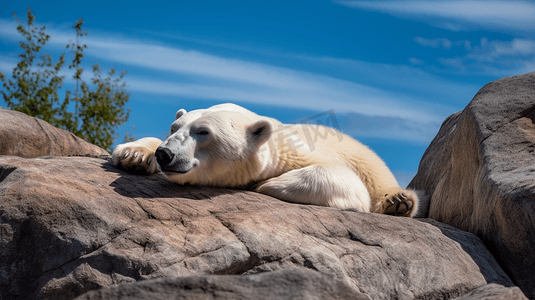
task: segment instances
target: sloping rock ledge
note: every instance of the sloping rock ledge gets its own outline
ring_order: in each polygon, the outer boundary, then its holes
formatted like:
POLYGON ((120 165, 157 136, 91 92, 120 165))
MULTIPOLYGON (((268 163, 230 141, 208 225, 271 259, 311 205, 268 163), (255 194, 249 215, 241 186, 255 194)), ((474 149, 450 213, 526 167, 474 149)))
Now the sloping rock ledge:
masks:
MULTIPOLYGON (((136 176, 120 171, 103 159, 83 157, 43 157, 30 159, 0 155, 0 299, 72 299, 87 292, 102 289, 82 297, 82 299, 98 299, 98 295, 120 295, 122 287, 110 287, 127 283, 125 293, 130 289, 143 290, 153 284, 141 280, 158 280, 155 284, 166 282, 172 285, 190 286, 193 290, 204 287, 203 282, 212 282, 215 287, 206 289, 210 295, 220 288, 225 291, 242 288, 249 282, 308 277, 330 286, 325 293, 372 299, 451 299, 491 283, 510 288, 513 284, 481 242, 476 236, 432 220, 417 220, 322 207, 293 204, 248 191, 180 186, 167 181, 162 175, 136 176), (208 275, 246 275, 251 277, 212 277, 208 275), (225 288, 225 282, 235 282, 231 287, 225 288), (201 281, 184 277, 197 276, 201 281), (295 268, 312 269, 313 273, 295 268), (278 270, 283 273, 264 273, 278 270)), ((297 283, 295 291, 311 288, 311 292, 300 295, 304 299, 313 299, 310 280, 297 283)), ((269 293, 270 288, 259 283, 251 287, 256 294, 269 293)))
POLYGON ((43 120, 29 116, 21 112, 0 108, 0 155, 10 155, 30 158, 48 155, 61 156, 88 156, 97 157, 101 155, 110 155, 107 151, 76 136, 72 133, 66 130, 55 127, 43 120))

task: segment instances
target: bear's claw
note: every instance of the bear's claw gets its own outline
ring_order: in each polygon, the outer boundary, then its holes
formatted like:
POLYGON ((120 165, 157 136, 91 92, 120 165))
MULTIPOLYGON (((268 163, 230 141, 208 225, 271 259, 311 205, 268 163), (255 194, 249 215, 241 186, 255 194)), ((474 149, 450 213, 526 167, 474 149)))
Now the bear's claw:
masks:
POLYGON ((403 192, 399 192, 392 195, 386 194, 385 199, 375 212, 386 214, 398 216, 411 216, 414 209, 414 205, 415 201, 408 196, 403 192))
POLYGON ((146 174, 151 174, 156 173, 158 169, 156 161, 154 158, 154 154, 148 149, 142 146, 128 146, 117 150, 113 152, 112 159, 114 165, 118 166, 128 171, 133 173, 146 174))

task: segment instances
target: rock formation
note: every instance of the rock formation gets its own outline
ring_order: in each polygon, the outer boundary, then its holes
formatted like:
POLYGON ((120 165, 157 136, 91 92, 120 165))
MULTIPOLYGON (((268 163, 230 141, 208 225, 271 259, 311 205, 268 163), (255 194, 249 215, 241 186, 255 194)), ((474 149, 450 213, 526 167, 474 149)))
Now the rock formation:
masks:
POLYGON ((428 217, 476 234, 482 239, 504 269, 529 298, 535 299, 535 217, 535 72, 523 75, 510 77, 491 82, 481 89, 464 110, 449 117, 443 124, 441 129, 424 154, 417 174, 409 186, 418 189, 424 189, 431 199, 428 217))
POLYGON ((478 288, 460 297, 453 299, 456 300, 499 300, 522 299, 527 299, 523 294, 519 287, 506 287, 495 284, 489 284, 478 288))
POLYGON ((490 83, 479 92, 465 110, 448 118, 426 152, 411 187, 425 190, 431 198, 428 219, 414 219, 289 203, 249 191, 175 185, 159 174, 144 176, 127 174, 108 163, 107 152, 45 122, 16 112, 0 109, 0 299, 167 299, 171 297, 178 299, 270 299, 454 299, 520 299, 535 298, 534 209, 535 171, 535 73, 503 79, 490 83))
POLYGON ((432 220, 423 222, 413 219, 288 203, 263 195, 247 191, 180 186, 167 181, 162 175, 140 176, 128 174, 113 167, 107 160, 87 157, 46 157, 30 159, 3 155, 0 159, 0 271, 0 294, 3 299, 71 299, 85 292, 117 284, 166 277, 182 277, 208 275, 242 275, 297 268, 308 268, 329 276, 344 285, 373 299, 446 299, 461 295, 489 282, 512 287, 511 282, 477 237, 432 220))
POLYGON ((32 117, 20 112, 0 108, 0 155, 12 155, 30 158, 47 155, 60 156, 89 156, 108 155, 107 151, 87 142, 68 131, 57 128, 42 120, 32 117))
POLYGON ((250 275, 218 275, 183 277, 176 277, 143 281, 136 283, 124 284, 119 286, 91 291, 75 299, 78 300, 126 300, 135 299, 139 300, 172 299, 234 300, 243 299, 311 299, 368 300, 367 296, 353 290, 346 285, 330 276, 305 268, 296 268, 250 275))

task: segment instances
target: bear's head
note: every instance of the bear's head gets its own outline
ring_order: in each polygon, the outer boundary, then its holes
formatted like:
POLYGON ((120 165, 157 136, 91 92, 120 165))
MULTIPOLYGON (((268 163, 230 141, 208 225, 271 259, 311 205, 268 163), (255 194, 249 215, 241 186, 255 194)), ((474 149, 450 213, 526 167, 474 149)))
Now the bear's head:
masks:
POLYGON ((252 120, 241 113, 230 111, 214 111, 196 110, 188 113, 182 109, 177 112, 176 119, 171 126, 171 134, 158 148, 155 153, 157 161, 166 177, 173 181, 182 184, 241 187, 247 185, 254 177, 253 173, 258 173, 259 163, 258 153, 261 146, 269 140, 273 131, 273 126, 269 120, 264 119, 252 120))

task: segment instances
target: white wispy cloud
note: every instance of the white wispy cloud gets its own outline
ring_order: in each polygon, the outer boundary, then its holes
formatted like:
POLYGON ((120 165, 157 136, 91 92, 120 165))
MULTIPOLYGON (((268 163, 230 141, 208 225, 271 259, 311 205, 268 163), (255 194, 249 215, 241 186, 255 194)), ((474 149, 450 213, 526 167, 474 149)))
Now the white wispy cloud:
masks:
MULTIPOLYGON (((466 52, 463 54, 455 53, 453 57, 440 57, 436 59, 441 65, 463 73, 478 75, 510 76, 535 71, 535 40, 515 38, 509 41, 495 40, 489 40, 486 38, 481 38, 479 42, 473 45, 465 40, 455 41, 450 41, 451 44, 457 46, 464 45, 466 52)), ((416 42, 423 46, 439 47, 441 38, 434 39, 414 38, 416 42)))
POLYGON ((464 40, 452 41, 450 39, 442 38, 435 38, 431 39, 422 37, 417 37, 413 39, 413 40, 420 45, 425 47, 440 48, 448 50, 453 47, 457 47, 461 46, 467 51, 472 50, 472 42, 468 40, 464 40))
MULTIPOLYGON (((164 80, 153 78, 130 79, 129 84, 134 89, 180 95, 186 92, 189 97, 198 94, 200 98, 223 98, 223 100, 232 100, 223 93, 228 92, 242 100, 246 98, 266 100, 271 95, 270 103, 281 105, 303 106, 327 104, 338 107, 347 107, 347 111, 358 111, 367 115, 393 116, 399 114, 420 116, 422 120, 434 119, 433 115, 420 108, 412 107, 410 96, 388 92, 369 86, 319 74, 301 71, 254 62, 217 56, 194 50, 186 50, 137 40, 100 37, 88 37, 83 40, 89 46, 85 53, 91 56, 118 63, 144 68, 148 70, 156 70, 172 74, 194 76, 203 84, 191 84, 174 81, 170 79, 164 80)), ((52 29, 47 29, 54 38, 50 43, 62 48, 70 39, 72 35, 52 29)), ((0 35, 4 34, 6 30, 0 30, 0 35)), ((7 36, 14 36, 11 31, 7 36)))
MULTIPOLYGON (((359 60, 327 57, 305 57, 310 62, 320 62, 324 65, 328 65, 334 68, 339 72, 345 71, 354 75, 357 81, 365 79, 372 85, 377 86, 381 84, 386 89, 394 91, 404 91, 409 94, 413 95, 417 94, 424 98, 431 97, 435 97, 438 91, 441 96, 441 101, 445 104, 456 106, 457 101, 467 102, 463 97, 470 97, 476 93, 479 87, 475 85, 450 81, 425 71, 418 67, 407 65, 396 65, 381 63, 363 61, 359 60)), ((436 102, 425 101, 419 104, 432 106, 438 110, 448 111, 448 107, 439 107, 436 102)), ((409 58, 409 62, 417 65, 424 63, 420 58, 409 58)))
POLYGON ((437 133, 439 128, 435 122, 428 122, 426 126, 422 126, 422 124, 405 118, 395 117, 368 116, 357 113, 340 114, 338 118, 344 133, 355 136, 364 137, 387 136, 400 141, 427 142, 431 141, 437 133))
MULTIPOLYGON (((432 137, 427 134, 422 135, 419 128, 425 128, 435 133, 443 119, 452 111, 441 106, 393 89, 389 91, 357 82, 324 75, 238 59, 223 57, 194 50, 188 50, 138 39, 119 38, 115 36, 97 37, 93 35, 83 39, 88 46, 86 55, 116 64, 121 64, 121 69, 135 67, 136 71, 129 73, 127 80, 129 90, 149 94, 158 94, 191 98, 274 105, 284 107, 295 107, 321 111, 333 108, 337 113, 348 114, 356 114, 373 122, 377 121, 384 124, 376 128, 383 128, 386 123, 383 118, 390 118, 392 124, 411 124, 400 129, 392 130, 376 130, 375 136, 404 139, 426 142, 432 137)), ((413 80, 419 78, 427 80, 420 86, 409 82, 404 83, 418 90, 431 88, 425 86, 435 83, 446 91, 457 90, 453 86, 463 89, 467 86, 450 83, 409 66, 370 65, 370 63, 341 59, 317 58, 325 64, 342 64, 374 75, 382 80, 400 81, 393 78, 404 73, 413 80), (363 67, 374 70, 364 71, 363 67)), ((59 51, 65 51, 65 46, 73 37, 73 33, 49 27, 47 31, 52 37, 49 43, 59 51)), ((0 20, 0 39, 17 40, 21 39, 11 21, 0 20), (11 22, 10 26, 1 26, 11 22)), ((3 59, 0 63, 0 69, 15 62, 3 59)), ((374 130, 367 130, 367 135, 374 130)))
POLYGON ((524 1, 446 1, 440 0, 438 1, 337 1, 335 2, 349 7, 382 12, 404 18, 419 19, 427 22, 431 25, 440 27, 456 31, 473 29, 475 27, 491 29, 509 29, 525 31, 532 31, 535 25, 535 3, 524 1))
POLYGON ((19 25, 14 20, 0 19, 0 33, 3 38, 3 39, 18 40, 20 39, 20 35, 15 28, 19 25))
POLYGON ((16 66, 16 63, 13 61, 7 58, 0 56, 0 72, 2 72, 5 76, 9 76, 12 71, 16 66))
POLYGON ((510 41, 488 41, 488 39, 483 39, 480 44, 479 51, 481 55, 473 54, 473 57, 480 57, 478 58, 491 61, 501 57, 508 56, 535 56, 535 41, 532 40, 516 38, 510 41))
POLYGON ((405 102, 395 95, 390 95, 382 91, 352 83, 340 82, 323 83, 329 89, 312 91, 305 91, 286 89, 275 89, 268 87, 249 85, 190 84, 171 81, 153 80, 131 76, 128 81, 129 89, 147 93, 189 97, 201 99, 246 102, 258 104, 267 104, 286 107, 294 107, 320 111, 328 109, 333 109, 340 113, 357 112, 362 115, 369 116, 395 117, 407 120, 413 120, 415 124, 436 123, 443 118, 430 110, 416 107, 410 104, 408 97, 405 102))
POLYGON ((408 60, 412 65, 422 65, 426 63, 421 59, 420 59, 413 57, 409 57, 408 60))
POLYGON ((421 37, 417 37, 413 39, 415 40, 414 41, 423 46, 429 46, 434 48, 438 48, 441 47, 445 49, 448 49, 452 47, 452 43, 449 39, 443 38, 428 39, 426 38, 421 37))

